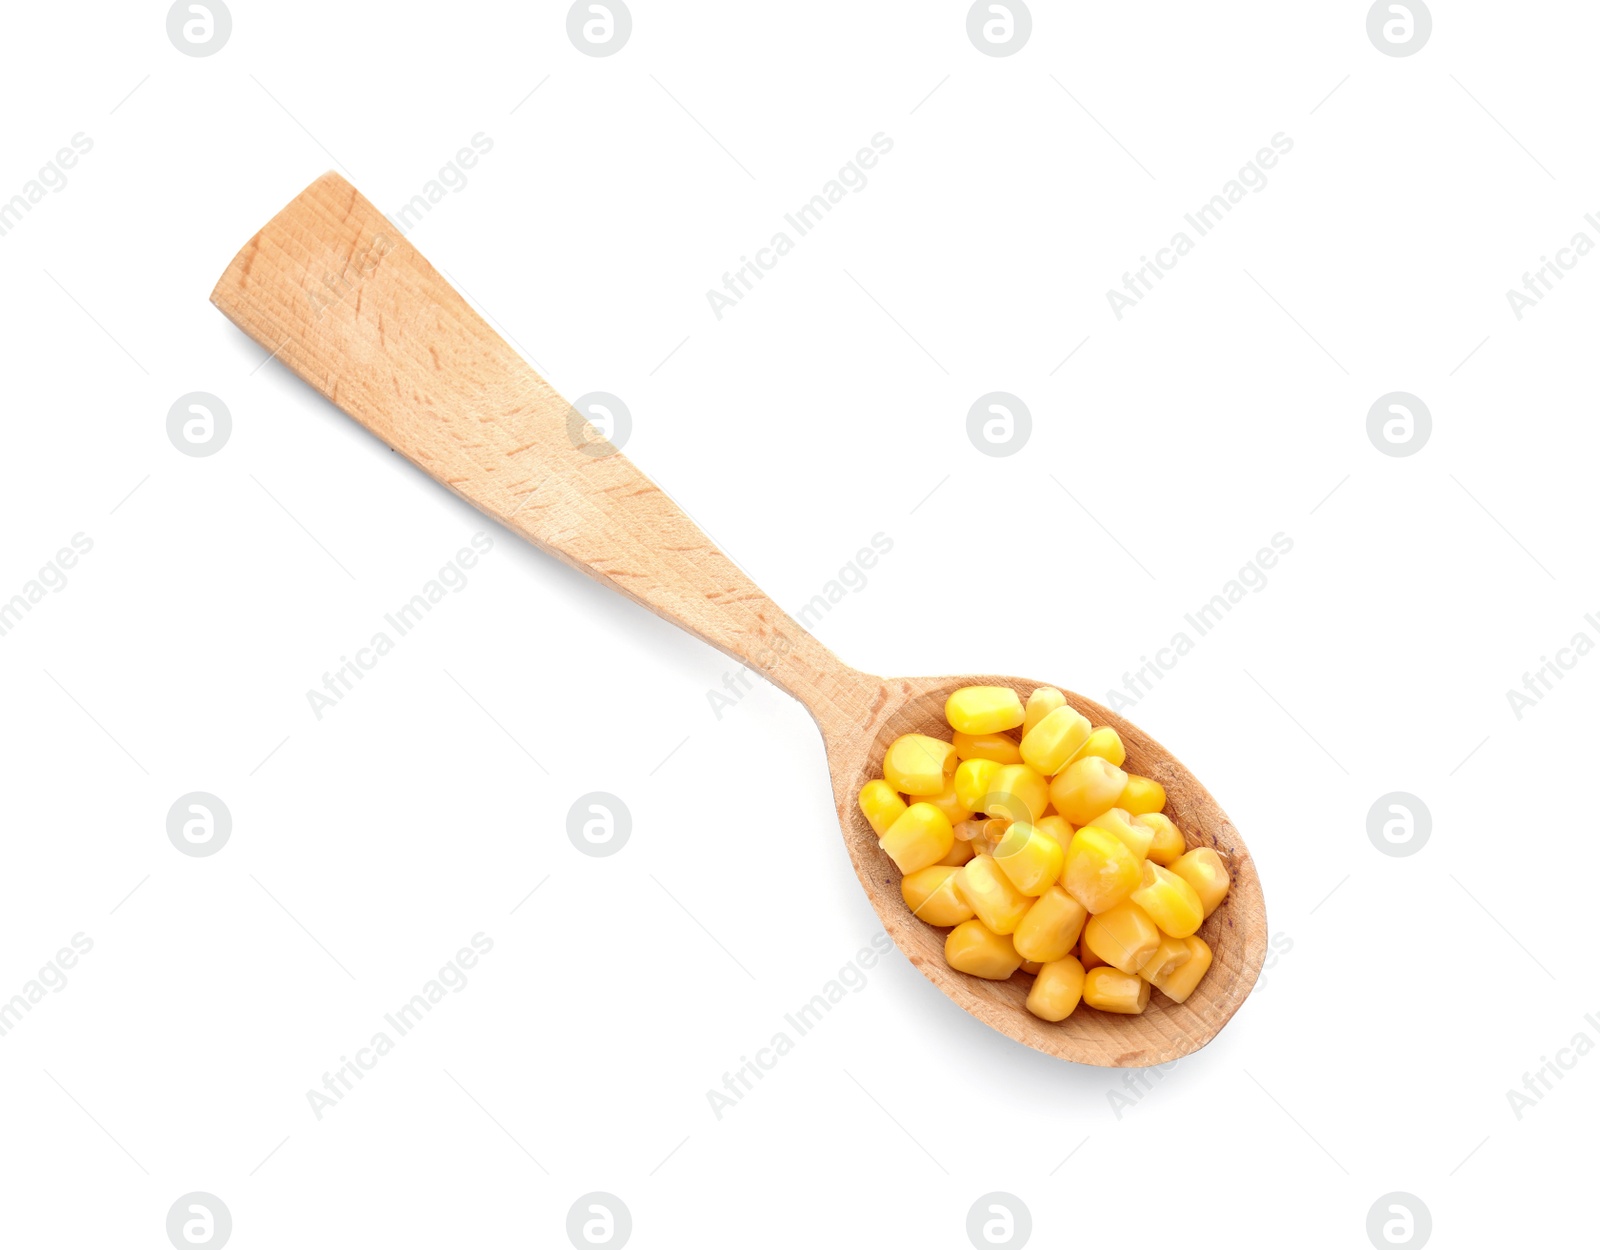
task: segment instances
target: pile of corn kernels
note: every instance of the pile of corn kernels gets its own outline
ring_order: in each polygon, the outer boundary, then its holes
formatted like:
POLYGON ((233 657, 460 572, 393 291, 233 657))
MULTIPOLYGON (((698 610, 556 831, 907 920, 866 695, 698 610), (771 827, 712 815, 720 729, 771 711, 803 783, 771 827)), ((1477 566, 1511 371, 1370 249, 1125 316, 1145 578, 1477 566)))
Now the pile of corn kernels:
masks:
POLYGON ((903 874, 902 895, 915 916, 936 927, 949 927, 944 954, 951 968, 977 977, 1005 981, 1020 969, 1035 976, 1025 1005, 1044 1021, 1063 1021, 1083 1002, 1102 1011, 1131 1015, 1145 1011, 1153 987, 1178 1004, 1186 1001, 1212 963, 1212 950, 1195 932, 1222 901, 1231 883, 1221 856, 1207 846, 1187 850, 1184 835, 1162 811, 1167 799, 1160 783, 1124 771, 1125 747, 1113 728, 1095 727, 1054 688, 1036 689, 1025 703, 1008 687, 971 686, 954 691, 945 705, 953 740, 912 733, 896 739, 885 754, 882 779, 867 782, 858 801, 882 848, 903 874))

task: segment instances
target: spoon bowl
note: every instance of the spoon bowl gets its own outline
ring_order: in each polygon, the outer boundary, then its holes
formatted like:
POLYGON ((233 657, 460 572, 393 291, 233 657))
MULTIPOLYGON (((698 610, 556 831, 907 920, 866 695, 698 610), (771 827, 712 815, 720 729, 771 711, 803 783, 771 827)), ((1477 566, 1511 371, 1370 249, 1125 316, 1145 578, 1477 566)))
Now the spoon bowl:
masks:
POLYGON ((1226 864, 1232 881, 1228 894, 1197 933, 1213 950, 1213 964, 1189 998, 1180 1005, 1155 992, 1142 1015, 1109 1014, 1082 1006, 1058 1024, 1038 1019, 1023 1006, 1034 978, 1020 971, 1001 983, 954 971, 944 960, 946 932, 912 917, 901 895, 899 871, 882 851, 855 798, 864 784, 882 775, 883 753, 901 734, 920 733, 949 740, 951 732, 944 716, 945 701, 954 690, 971 685, 1011 687, 1024 701, 1035 688, 1053 683, 990 674, 958 677, 867 680, 872 686, 870 718, 831 728, 825 714, 817 716, 825 737, 842 829, 854 868, 888 933, 915 966, 963 1009, 1014 1040, 1059 1058, 1107 1067, 1142 1067, 1169 1062, 1198 1050, 1219 1032, 1253 989, 1266 954, 1267 932, 1260 882, 1246 845, 1213 797, 1176 758, 1133 724, 1095 702, 1063 688, 1066 699, 1095 725, 1116 729, 1127 751, 1126 769, 1160 782, 1167 792, 1166 812, 1184 833, 1189 846, 1211 846, 1226 864))
POLYGON ((1253 987, 1266 952, 1265 912, 1258 878, 1243 842, 1211 796, 1177 760, 1136 727, 1086 698, 1067 696, 1094 724, 1114 727, 1124 740, 1129 768, 1165 785, 1170 815, 1192 844, 1216 848, 1233 877, 1229 895, 1199 931, 1214 951, 1214 965, 1182 1006, 1155 995, 1140 1016, 1107 1015, 1082 1006, 1062 1023, 1047 1023, 1025 1011, 1026 979, 987 982, 949 969, 943 958, 944 932, 912 918, 901 897, 897 872, 857 807, 856 795, 879 771, 887 744, 908 731, 945 736, 944 701, 953 689, 971 684, 1012 686, 1025 698, 1039 683, 995 676, 888 680, 864 674, 844 664, 760 591, 675 504, 534 371, 354 187, 332 172, 316 180, 245 244, 219 279, 211 300, 247 334, 374 435, 509 530, 756 670, 808 706, 823 733, 844 837, 858 876, 891 938, 930 980, 967 1011, 1008 1036, 1053 1056, 1108 1067, 1168 1063, 1214 1038, 1253 987))

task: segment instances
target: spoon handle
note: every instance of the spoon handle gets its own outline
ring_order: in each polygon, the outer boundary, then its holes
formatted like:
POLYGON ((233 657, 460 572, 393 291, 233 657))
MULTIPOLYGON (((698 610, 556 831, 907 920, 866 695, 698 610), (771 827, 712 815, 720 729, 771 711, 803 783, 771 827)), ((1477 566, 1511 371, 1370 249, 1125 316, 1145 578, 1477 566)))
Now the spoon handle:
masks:
POLYGON ((343 178, 328 172, 306 189, 244 246, 218 281, 210 299, 233 322, 356 421, 458 495, 538 547, 627 596, 764 675, 820 715, 856 705, 863 679, 776 606, 661 490, 597 433, 490 327, 377 209, 343 178))

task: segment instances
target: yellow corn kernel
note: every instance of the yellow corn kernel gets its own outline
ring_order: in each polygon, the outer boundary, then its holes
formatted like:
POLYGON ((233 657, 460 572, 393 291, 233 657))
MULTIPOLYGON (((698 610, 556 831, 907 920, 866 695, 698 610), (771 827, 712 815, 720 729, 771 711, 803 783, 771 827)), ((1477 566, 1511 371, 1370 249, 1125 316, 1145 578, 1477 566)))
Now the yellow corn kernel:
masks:
POLYGON ((1014 932, 1034 903, 1034 899, 1020 892, 989 854, 978 854, 958 871, 954 888, 983 924, 994 933, 1009 934, 1014 932))
POLYGON ((1135 815, 1159 812, 1164 808, 1166 800, 1164 788, 1157 782, 1149 778, 1133 774, 1127 774, 1126 785, 1115 805, 1124 809, 1135 815))
POLYGON ((957 796, 969 810, 974 812, 983 810, 985 802, 992 789, 994 780, 1002 765, 991 760, 979 758, 970 758, 962 761, 957 768, 953 778, 953 783, 957 796))
POLYGON ((1064 855, 1061 846, 1053 837, 1038 830, 1028 821, 1018 820, 1012 823, 1001 843, 994 850, 993 857, 1001 869, 1022 894, 1035 897, 1042 895, 1058 882, 1063 865, 1064 855))
POLYGON ((880 836, 906 811, 907 806, 900 796, 889 783, 880 778, 868 782, 861 791, 858 799, 859 805, 874 832, 880 836))
POLYGON ((894 862, 904 875, 936 864, 949 852, 954 841, 953 827, 942 812, 930 803, 916 802, 879 838, 879 846, 894 862))
POLYGON ((1019 696, 1010 687, 990 686, 972 686, 956 690, 948 697, 945 707, 946 720, 955 731, 971 735, 1000 733, 1021 726, 1025 719, 1025 711, 1019 696))
POLYGON ((1187 939, 1163 935, 1155 951, 1138 971, 1141 978, 1153 984, 1158 984, 1193 957, 1187 939))
POLYGON ((907 875, 901 881, 902 898, 913 915, 929 924, 941 927, 957 925, 973 917, 974 912, 955 890, 955 879, 959 870, 951 866, 935 865, 907 875))
POLYGON ((1210 847, 1198 847, 1186 852, 1170 865, 1171 871, 1186 881, 1193 887, 1201 902, 1204 917, 1209 917, 1226 896, 1230 883, 1229 874, 1220 856, 1210 847))
POLYGON ((992 779, 982 810, 992 817, 1033 822, 1043 816, 1049 801, 1049 784, 1044 777, 1025 764, 1002 765, 992 779))
POLYGON ((1040 962, 1025 960, 1019 965, 1019 970, 1030 975, 1035 975, 1040 971, 1043 966, 1040 962))
POLYGON ((1136 974, 1158 947, 1162 935, 1150 917, 1136 904, 1126 901, 1105 912, 1091 917, 1084 928, 1083 939, 1093 951, 1109 965, 1125 973, 1136 974))
POLYGON ((1050 777, 1061 771, 1085 743, 1092 732, 1090 722, 1071 706, 1063 706, 1051 712, 1023 737, 1020 748, 1023 760, 1043 776, 1050 777))
POLYGON ((1078 759, 1091 756, 1105 759, 1114 766, 1120 767, 1124 764, 1126 757, 1125 747, 1117 731, 1109 727, 1102 726, 1094 729, 1078 753, 1078 759))
POLYGON ((1213 954, 1209 946, 1196 935, 1183 939, 1189 948, 1190 958, 1153 983, 1163 994, 1176 1003, 1183 1003, 1191 994, 1212 964, 1213 954))
POLYGON ((953 826, 971 818, 975 809, 964 802, 955 787, 953 775, 942 791, 935 794, 920 796, 920 801, 929 803, 940 809, 953 826))
POLYGON ((1101 959, 1088 948, 1087 944, 1081 940, 1075 954, 1086 971, 1101 966, 1105 966, 1105 961, 1101 959))
POLYGON ((1127 811, 1119 808, 1113 808, 1091 819, 1087 824, 1115 834, 1139 860, 1146 858, 1154 835, 1149 827, 1137 824, 1127 811))
POLYGON ((1118 801, 1126 786, 1127 776, 1121 769, 1098 757, 1085 757, 1072 762, 1049 783, 1049 801, 1058 813, 1077 826, 1087 824, 1092 817, 1114 806, 1125 806, 1118 801))
POLYGON ((957 839, 952 842, 950 851, 938 861, 939 865, 946 865, 956 867, 960 867, 970 860, 976 853, 970 841, 957 839))
POLYGON ((1085 909, 1058 886, 1051 886, 1028 911, 1014 933, 1013 939, 1017 949, 1026 959, 1047 963, 1065 958, 1077 944, 1088 916, 1085 909))
POLYGON ((1070 1016, 1081 1000, 1086 974, 1080 962, 1069 955, 1059 960, 1047 962, 1039 971, 1024 1005, 1031 1013, 1046 1021, 1057 1022, 1070 1016))
POLYGON ((1122 1014, 1141 1014, 1148 1004, 1151 984, 1136 975, 1125 974, 1111 967, 1097 967, 1086 972, 1081 1000, 1097 1010, 1122 1014))
POLYGON ((883 771, 884 777, 896 791, 915 796, 940 794, 953 775, 959 762, 953 744, 921 734, 908 734, 896 739, 886 751, 883 771))
POLYGON ((1185 852, 1185 841, 1182 834, 1168 817, 1158 812, 1142 814, 1134 817, 1134 823, 1149 828, 1153 834, 1146 858, 1157 864, 1170 867, 1173 862, 1185 852))
POLYGON ((1200 897, 1189 882, 1167 868, 1145 861, 1142 866, 1142 883, 1131 892, 1130 901, 1141 908, 1164 934, 1177 938, 1186 938, 1196 931, 1204 917, 1200 897))
POLYGON ((1022 728, 1024 738, 1042 720, 1050 713, 1065 705, 1065 696, 1060 690, 1048 687, 1035 689, 1025 703, 1025 717, 1022 728))
POLYGON ((975 735, 956 732, 953 736, 952 744, 955 748, 958 756, 963 761, 972 759, 987 760, 999 764, 1011 764, 1020 763, 1022 759, 1017 741, 1005 734, 981 734, 975 735))
POLYGON ((1009 937, 991 931, 975 918, 957 925, 946 938, 945 955, 948 964, 957 971, 992 980, 1005 980, 1018 970, 1022 961, 1009 937))
POLYGON ((1061 845, 1064 854, 1075 832, 1070 823, 1059 815, 1051 814, 1042 817, 1034 823, 1035 828, 1053 838, 1061 845))
POLYGON ((1115 835, 1092 827, 1078 829, 1067 849, 1061 880, 1062 887, 1092 914, 1106 912, 1127 898, 1141 880, 1140 862, 1115 835))

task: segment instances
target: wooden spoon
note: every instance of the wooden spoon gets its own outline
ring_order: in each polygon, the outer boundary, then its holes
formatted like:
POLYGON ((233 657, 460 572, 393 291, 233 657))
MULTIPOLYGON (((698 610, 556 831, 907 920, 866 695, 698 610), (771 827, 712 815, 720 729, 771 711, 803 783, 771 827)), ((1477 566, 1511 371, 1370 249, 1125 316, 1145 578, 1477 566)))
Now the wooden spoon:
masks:
POLYGON ((479 509, 545 551, 613 588, 756 670, 806 705, 823 732, 845 844, 860 880, 886 930, 916 967, 956 1003, 1003 1034, 1053 1056, 1103 1066, 1145 1066, 1176 1060, 1209 1042, 1236 1011, 1256 981, 1267 947, 1264 906, 1258 875, 1245 845, 1216 802, 1178 760, 1132 724, 1081 695, 1066 697, 1095 724, 1115 727, 1127 747, 1128 768, 1165 785, 1169 813, 1191 842, 1216 848, 1233 875, 1230 894, 1199 932, 1216 953, 1213 966, 1189 1000, 1178 1006, 1157 993, 1141 1016, 1108 1015, 1083 1006, 1063 1023, 1045 1023, 1024 1010, 1030 977, 994 983, 952 971, 942 958, 945 933, 912 918, 900 895, 899 877, 855 803, 861 786, 880 774, 884 750, 896 736, 913 731, 948 736, 942 712, 948 692, 968 684, 1010 685, 1024 697, 1043 682, 991 675, 890 680, 858 672, 840 661, 753 585, 657 487, 606 441, 499 337, 379 211, 344 180, 331 172, 318 179, 243 247, 221 277, 210 298, 233 322, 376 436, 479 509))

